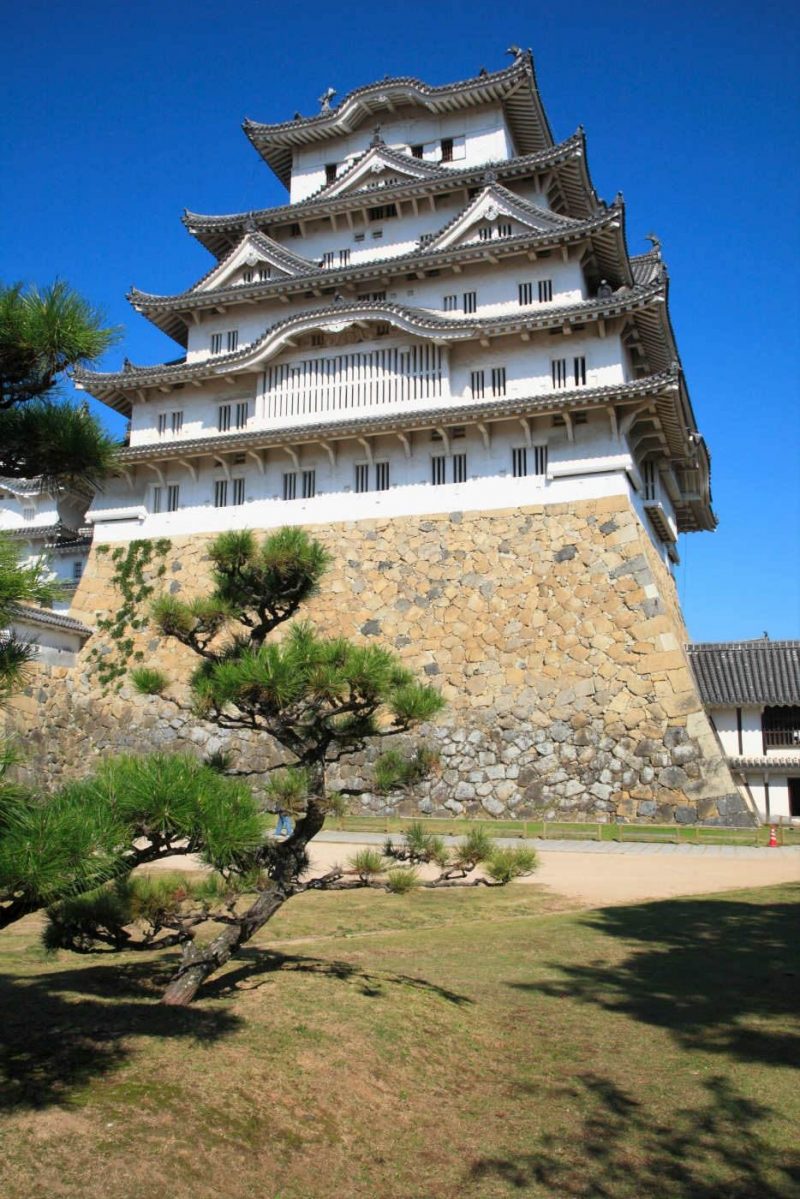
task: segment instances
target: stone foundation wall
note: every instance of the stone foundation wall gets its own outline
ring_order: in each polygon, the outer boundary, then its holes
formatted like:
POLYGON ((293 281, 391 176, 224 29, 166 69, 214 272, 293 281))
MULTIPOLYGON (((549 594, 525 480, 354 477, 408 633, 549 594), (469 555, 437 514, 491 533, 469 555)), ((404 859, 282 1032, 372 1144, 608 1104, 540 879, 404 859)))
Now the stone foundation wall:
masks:
MULTIPOLYGON (((407 665, 440 687, 449 707, 420 737, 440 752, 442 768, 409 796, 369 794, 367 762, 351 761, 340 782, 364 790, 359 803, 363 810, 510 815, 559 819, 749 823, 754 819, 737 790, 699 699, 684 650, 686 637, 672 581, 626 498, 616 497, 566 505, 374 520, 311 529, 333 554, 333 564, 307 615, 324 630, 360 639, 374 638, 397 651, 407 665)), ((32 775, 46 784, 90 769, 97 754, 125 749, 192 748, 203 754, 228 747, 237 762, 259 770, 272 760, 270 747, 199 724, 162 699, 136 696, 129 688, 103 698, 86 651, 73 671, 44 666, 7 714, 11 727, 24 735, 32 775)), ((208 568, 208 535, 174 540, 162 585, 187 597, 202 589, 208 568)), ((91 625, 119 603, 110 580, 110 555, 93 551, 72 612, 91 625)), ((194 657, 173 644, 145 634, 138 641, 148 662, 184 679, 194 657)))

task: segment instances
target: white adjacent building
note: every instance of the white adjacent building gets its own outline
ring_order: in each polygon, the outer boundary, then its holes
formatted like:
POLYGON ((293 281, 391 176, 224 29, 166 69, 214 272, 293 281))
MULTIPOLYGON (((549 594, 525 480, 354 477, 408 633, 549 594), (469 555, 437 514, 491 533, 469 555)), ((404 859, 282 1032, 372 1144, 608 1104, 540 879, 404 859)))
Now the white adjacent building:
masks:
POLYGON ((84 522, 91 498, 90 494, 73 488, 47 484, 41 479, 16 479, 0 477, 0 534, 16 544, 21 562, 26 565, 42 559, 48 564, 52 578, 61 585, 62 597, 54 605, 55 610, 66 610, 70 604, 70 596, 81 580, 91 547, 92 528, 84 522))
POLYGON ((749 800, 764 820, 785 819, 800 820, 800 641, 772 641, 765 638, 753 641, 718 643, 695 643, 687 648, 701 695, 721 741, 734 777, 749 800))
POLYGON ((628 255, 622 197, 608 204, 598 198, 589 176, 583 131, 556 144, 540 101, 530 53, 519 51, 508 68, 436 88, 412 79, 387 79, 355 90, 333 108, 327 93, 318 114, 273 124, 244 123, 251 144, 289 190, 280 207, 218 216, 185 213, 184 225, 215 257, 209 273, 185 291, 167 297, 133 290, 132 305, 178 343, 178 361, 110 373, 75 371, 75 382, 131 420, 130 442, 122 453, 122 474, 94 499, 89 517, 101 541, 420 514, 628 496, 664 561, 675 562, 678 532, 713 529, 708 456, 692 410, 668 315, 668 279, 657 238, 646 254, 628 255))

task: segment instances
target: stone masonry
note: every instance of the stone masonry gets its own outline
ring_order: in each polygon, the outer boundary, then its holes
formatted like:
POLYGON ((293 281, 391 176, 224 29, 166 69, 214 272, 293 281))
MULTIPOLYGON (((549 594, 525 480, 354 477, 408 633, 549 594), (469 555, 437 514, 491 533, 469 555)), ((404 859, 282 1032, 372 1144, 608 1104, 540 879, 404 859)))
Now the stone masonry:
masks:
MULTIPOLYGON (((618 497, 572 504, 355 522, 310 529, 332 551, 333 563, 307 614, 323 631, 378 641, 396 650, 407 665, 441 689, 449 704, 442 716, 417 737, 440 751, 440 768, 412 794, 370 794, 366 761, 351 761, 338 782, 361 792, 360 810, 540 817, 569 820, 747 824, 755 820, 735 786, 697 692, 684 650, 686 637, 672 581, 626 498, 618 497)), ((165 699, 138 696, 126 685, 119 694, 102 697, 84 650, 75 670, 39 666, 30 685, 8 711, 8 725, 23 736, 31 775, 48 784, 90 770, 97 755, 126 750, 190 748, 203 755, 226 747, 240 764, 260 770, 275 760, 270 746, 199 723, 165 699)), ((188 597, 202 589, 208 566, 206 534, 174 541, 163 583, 170 592, 188 597)), ((116 605, 109 555, 93 554, 73 604, 73 614, 91 625, 116 605)), ((149 665, 158 665, 177 681, 167 694, 179 698, 193 655, 149 633, 139 639, 149 665)))

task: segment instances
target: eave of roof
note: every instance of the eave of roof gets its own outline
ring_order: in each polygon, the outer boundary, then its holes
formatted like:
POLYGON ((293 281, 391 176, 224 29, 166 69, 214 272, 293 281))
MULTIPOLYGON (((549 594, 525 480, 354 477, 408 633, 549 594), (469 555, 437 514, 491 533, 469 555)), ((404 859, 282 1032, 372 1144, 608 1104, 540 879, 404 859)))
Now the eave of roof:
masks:
MULTIPOLYGON (((543 151, 500 161, 491 161, 457 170, 450 169, 439 177, 409 182, 379 190, 381 202, 420 198, 481 185, 488 170, 502 180, 528 177, 532 174, 557 171, 561 194, 570 216, 584 218, 597 214, 604 207, 596 194, 588 174, 584 133, 580 128, 573 136, 543 151)), ((227 214, 209 215, 186 211, 181 219, 189 232, 218 257, 225 256, 250 224, 259 227, 278 226, 334 216, 368 206, 375 202, 375 193, 357 192, 338 197, 312 196, 298 202, 269 209, 227 214)))
POLYGON ((260 363, 259 353, 264 343, 278 332, 302 326, 309 329, 346 318, 384 320, 413 326, 418 335, 458 339, 515 332, 520 329, 556 327, 581 323, 590 319, 610 318, 653 304, 663 304, 664 292, 662 284, 658 283, 646 288, 626 288, 606 297, 564 306, 543 305, 540 309, 525 309, 512 316, 491 318, 450 318, 437 316, 425 310, 383 301, 357 301, 334 303, 315 309, 303 311, 271 325, 260 338, 233 353, 208 357, 196 363, 157 364, 151 367, 136 367, 131 364, 121 372, 94 372, 85 368, 74 368, 73 379, 77 386, 108 402, 106 394, 116 392, 134 392, 146 387, 224 376, 236 371, 248 371, 260 363))
POLYGON ((747 642, 699 643, 689 644, 687 650, 704 704, 713 707, 736 707, 750 704, 776 706, 800 706, 800 641, 772 641, 761 639, 747 642))
POLYGON ((17 604, 12 607, 11 612, 12 622, 15 617, 23 623, 44 627, 53 627, 77 634, 86 640, 93 635, 95 630, 64 614, 47 609, 36 608, 28 605, 17 604))
POLYGON ((256 150, 287 187, 291 179, 292 152, 294 148, 349 133, 379 112, 403 102, 435 112, 446 112, 498 101, 505 104, 507 117, 518 149, 524 152, 545 148, 552 144, 552 133, 540 99, 531 53, 519 52, 511 65, 501 70, 447 85, 431 86, 413 77, 390 78, 360 87, 348 93, 335 108, 324 110, 314 116, 271 124, 262 123, 246 119, 243 124, 244 131, 256 150))
POLYGON ((200 290, 202 280, 186 292, 164 297, 133 288, 127 298, 133 307, 182 346, 186 346, 188 322, 181 314, 225 304, 249 304, 311 289, 319 291, 323 282, 326 289, 390 278, 417 269, 440 270, 454 264, 459 266, 487 260, 489 255, 504 258, 534 250, 557 247, 590 239, 605 276, 613 283, 627 284, 633 281, 627 262, 624 234, 624 210, 613 206, 596 217, 580 222, 565 222, 547 233, 534 231, 506 239, 497 239, 489 246, 481 242, 438 250, 422 247, 407 254, 368 260, 348 266, 323 270, 312 266, 305 276, 295 275, 264 282, 241 284, 213 290, 200 290))

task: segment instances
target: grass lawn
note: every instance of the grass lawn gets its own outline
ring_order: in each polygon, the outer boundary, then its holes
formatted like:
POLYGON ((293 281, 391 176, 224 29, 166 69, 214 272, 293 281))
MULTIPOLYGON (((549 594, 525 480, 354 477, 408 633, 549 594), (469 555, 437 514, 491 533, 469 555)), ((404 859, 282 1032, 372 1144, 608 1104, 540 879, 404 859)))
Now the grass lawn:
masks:
POLYGON ((798 1122, 799 885, 582 912, 565 910, 531 886, 415 894, 403 897, 369 893, 309 894, 289 904, 244 956, 203 990, 203 998, 188 1010, 161 1008, 154 995, 170 963, 150 956, 46 957, 39 947, 34 917, 0 935, 4 1078, 0 1087, 0 1192, 5 1198, 247 1199, 484 1199, 522 1195, 553 1199, 786 1199, 799 1193, 798 1122))

